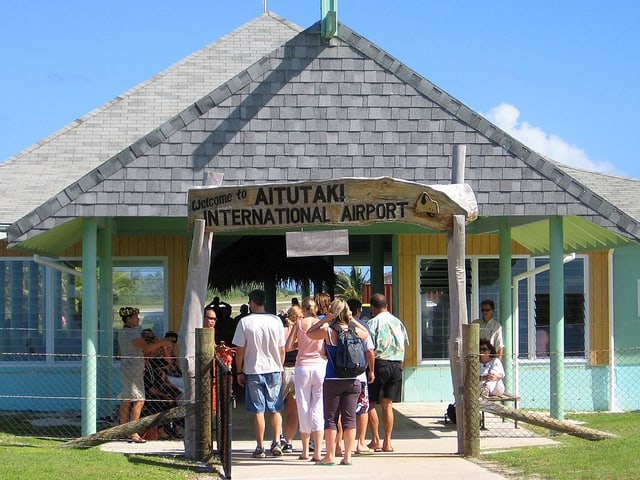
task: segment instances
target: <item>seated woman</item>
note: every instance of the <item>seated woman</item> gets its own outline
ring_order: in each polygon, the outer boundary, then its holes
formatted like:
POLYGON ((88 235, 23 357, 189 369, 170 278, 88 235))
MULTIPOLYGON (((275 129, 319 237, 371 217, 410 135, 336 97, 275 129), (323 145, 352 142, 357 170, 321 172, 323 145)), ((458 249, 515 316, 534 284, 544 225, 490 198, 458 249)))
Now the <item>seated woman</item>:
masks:
POLYGON ((505 392, 505 388, 503 381, 505 374, 503 366, 497 354, 495 347, 491 344, 489 340, 482 338, 479 343, 480 377, 480 391, 481 397, 487 397, 491 395, 499 395, 505 392))
MULTIPOLYGON (((171 409, 177 405, 182 396, 182 391, 170 382, 167 375, 167 361, 162 357, 152 357, 146 359, 144 378, 146 401, 142 411, 142 416, 150 415, 171 409)), ((173 421, 158 428, 158 439, 177 438, 181 438, 181 434, 176 429, 177 425, 173 421)))

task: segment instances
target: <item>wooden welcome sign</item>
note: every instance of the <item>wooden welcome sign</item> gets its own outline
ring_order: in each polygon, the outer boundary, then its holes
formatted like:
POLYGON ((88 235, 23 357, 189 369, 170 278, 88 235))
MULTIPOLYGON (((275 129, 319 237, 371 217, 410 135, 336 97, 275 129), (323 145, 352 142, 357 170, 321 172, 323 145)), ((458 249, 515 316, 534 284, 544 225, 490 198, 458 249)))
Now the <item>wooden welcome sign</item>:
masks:
POLYGON ((471 187, 467 184, 425 185, 386 177, 376 178, 346 178, 324 181, 227 187, 198 187, 189 190, 188 203, 189 227, 193 228, 196 219, 204 219, 206 231, 225 232, 251 229, 300 228, 308 226, 360 226, 378 223, 403 223, 419 225, 437 231, 447 231, 452 229, 452 215, 464 215, 468 224, 477 218, 477 203, 471 187))

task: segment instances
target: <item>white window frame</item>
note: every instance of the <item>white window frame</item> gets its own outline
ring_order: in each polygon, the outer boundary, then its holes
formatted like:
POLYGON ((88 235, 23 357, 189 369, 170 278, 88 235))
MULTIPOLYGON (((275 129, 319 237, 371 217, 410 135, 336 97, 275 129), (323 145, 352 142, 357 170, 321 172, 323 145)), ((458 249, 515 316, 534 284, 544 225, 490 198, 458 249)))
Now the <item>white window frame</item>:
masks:
MULTIPOLYGON (((12 367, 31 368, 35 366, 60 367, 66 367, 80 364, 80 361, 55 361, 55 346, 54 309, 54 296, 55 292, 53 276, 55 269, 44 264, 43 280, 45 284, 43 292, 44 298, 44 318, 45 334, 44 343, 45 347, 44 351, 45 359, 41 361, 30 360, 22 361, 9 361, 0 363, 0 365, 11 365, 12 367)), ((168 306, 169 300, 169 259, 165 256, 142 257, 134 256, 130 257, 113 257, 113 268, 130 265, 135 266, 153 265, 162 267, 164 276, 163 287, 163 311, 165 313, 164 324, 166 330, 170 324, 168 320, 169 312, 168 306)), ((4 262, 17 261, 29 261, 37 264, 32 257, 0 257, 0 261, 4 262)), ((72 262, 81 264, 81 257, 61 257, 58 262, 72 262)), ((114 358, 117 352, 113 352, 114 358)))
MULTIPOLYGON (((437 358, 428 359, 423 358, 422 339, 423 333, 422 310, 422 300, 420 292, 420 268, 422 260, 448 260, 447 255, 417 255, 416 260, 416 314, 418 340, 417 345, 417 351, 420 366, 428 365, 439 366, 450 364, 448 358, 437 359, 437 358)), ((527 357, 518 360, 522 361, 544 363, 549 361, 548 357, 539 358, 535 357, 536 345, 535 325, 533 315, 535 311, 535 276, 531 279, 526 279, 527 285, 527 298, 528 309, 526 322, 528 331, 528 348, 527 357)), ((585 308, 584 357, 565 357, 565 361, 573 363, 587 361, 590 348, 590 326, 591 322, 589 308, 590 303, 589 264, 589 255, 575 255, 583 260, 583 284, 585 308)), ((481 300, 478 287, 479 277, 478 265, 480 260, 500 260, 498 255, 470 255, 465 258, 471 262, 471 279, 472 283, 470 297, 471 306, 467 305, 468 321, 481 317, 479 304, 481 300)), ((513 259, 527 260, 527 270, 535 269, 535 261, 542 257, 533 257, 525 255, 512 255, 513 259)), ((519 353, 518 345, 515 343, 516 352, 519 353)), ((514 325, 514 329, 518 329, 520 325, 514 325)), ((518 341, 514 331, 514 341, 518 341)))

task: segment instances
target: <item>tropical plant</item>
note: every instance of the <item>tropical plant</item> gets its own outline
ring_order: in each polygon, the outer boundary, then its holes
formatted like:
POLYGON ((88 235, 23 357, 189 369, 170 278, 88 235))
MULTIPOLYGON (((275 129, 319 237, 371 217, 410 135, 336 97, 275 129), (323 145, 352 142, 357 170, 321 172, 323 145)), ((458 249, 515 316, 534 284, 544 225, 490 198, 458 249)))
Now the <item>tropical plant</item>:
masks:
POLYGON ((335 293, 348 299, 351 298, 355 298, 360 299, 362 295, 362 289, 364 284, 369 280, 367 272, 363 271, 359 266, 352 266, 349 274, 343 270, 336 271, 336 278, 335 293))

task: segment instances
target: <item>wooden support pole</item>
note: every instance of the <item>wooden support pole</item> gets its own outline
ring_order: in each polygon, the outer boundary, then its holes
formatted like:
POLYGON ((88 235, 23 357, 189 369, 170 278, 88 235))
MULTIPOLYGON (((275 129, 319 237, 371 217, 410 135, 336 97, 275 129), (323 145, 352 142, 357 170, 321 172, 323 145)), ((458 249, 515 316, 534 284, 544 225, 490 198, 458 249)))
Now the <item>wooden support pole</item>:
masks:
POLYGON ((612 438, 616 438, 616 435, 580 426, 573 423, 557 419, 535 412, 519 410, 513 409, 484 399, 480 399, 480 405, 481 409, 499 416, 509 418, 521 422, 547 428, 555 431, 564 433, 581 438, 591 440, 599 440, 612 438))
POLYGON ((134 421, 123 424, 86 436, 69 441, 59 445, 58 448, 76 448, 83 449, 95 446, 114 440, 128 439, 135 433, 141 435, 147 430, 153 427, 166 424, 171 421, 179 419, 189 415, 190 406, 179 406, 166 411, 144 417, 134 421))
MULTIPOLYGON (((447 236, 448 267, 449 271, 448 277, 450 306, 450 329, 448 345, 453 388, 458 418, 464 418, 463 384, 462 345, 462 325, 467 323, 466 282, 465 257, 466 251, 466 242, 465 229, 467 218, 463 215, 452 215, 452 227, 447 236)), ((464 170, 466 149, 465 145, 457 145, 453 151, 451 184, 462 184, 464 180, 464 170)), ((457 424, 457 437, 458 453, 464 453, 464 422, 460 420, 457 424)))
MULTIPOLYGON (((448 250, 449 282, 451 322, 449 342, 449 352, 452 378, 458 418, 464 418, 463 388, 462 339, 461 340, 462 325, 467 323, 466 286, 465 253, 465 220, 463 216, 455 215, 453 231, 448 234, 448 250)), ((458 453, 464 453, 464 422, 457 422, 458 438, 458 453)))
POLYGON ((462 327, 464 370, 463 416, 464 428, 463 452, 464 456, 479 457, 480 449, 480 417, 479 398, 480 394, 479 381, 479 324, 464 324, 462 327))
POLYGON ((196 336, 196 368, 195 373, 196 377, 195 388, 195 459, 198 461, 207 462, 212 458, 213 452, 212 429, 212 378, 214 355, 215 351, 214 346, 214 328, 197 328, 195 332, 196 336))

